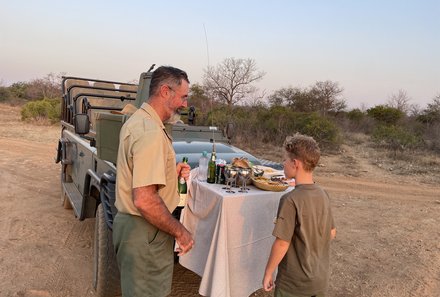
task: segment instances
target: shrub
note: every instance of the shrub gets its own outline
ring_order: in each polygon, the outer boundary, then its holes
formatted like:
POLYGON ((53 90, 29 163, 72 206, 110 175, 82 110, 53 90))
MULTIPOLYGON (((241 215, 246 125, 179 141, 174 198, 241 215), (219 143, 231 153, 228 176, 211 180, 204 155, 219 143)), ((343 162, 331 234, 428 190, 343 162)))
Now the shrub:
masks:
POLYGON ((382 105, 379 105, 374 107, 367 110, 367 114, 371 117, 380 122, 388 124, 394 125, 404 116, 403 112, 395 108, 382 105))
POLYGON ((60 120, 60 101, 57 99, 50 99, 46 98, 42 100, 32 101, 27 103, 22 107, 21 114, 22 120, 35 120, 39 121, 44 120, 49 120, 52 124, 60 120))
POLYGON ((232 122, 235 127, 235 135, 242 141, 250 143, 270 143, 277 146, 281 146, 287 136, 299 132, 314 137, 322 146, 333 147, 339 144, 339 130, 333 121, 316 113, 293 112, 290 108, 282 106, 273 106, 269 108, 262 106, 234 106, 231 111, 226 106, 213 109, 207 116, 207 120, 203 122, 199 121, 198 124, 203 125, 213 125, 221 127, 225 127, 228 122, 232 122))
POLYGON ((436 123, 434 123, 431 127, 424 132, 424 139, 428 149, 429 149, 435 152, 440 153, 440 122, 436 123))
POLYGON ((11 98, 11 94, 8 88, 6 87, 4 87, 0 86, 0 102, 8 101, 11 98))
POLYGON ((28 83, 22 82, 15 82, 17 83, 13 83, 9 88, 10 91, 13 96, 17 98, 25 98, 28 85, 28 83))
POLYGON ((339 131, 336 125, 331 121, 328 118, 320 116, 315 113, 310 114, 303 114, 299 116, 297 125, 297 129, 300 133, 305 134, 311 136, 318 142, 324 146, 334 146, 339 144, 339 131))
POLYGON ((342 117, 341 116, 334 118, 337 120, 336 122, 341 130, 344 131, 357 132, 355 133, 361 132, 367 134, 371 134, 372 129, 375 125, 375 120, 367 115, 367 114, 359 109, 354 109, 346 113, 341 113, 342 117))
POLYGON ((364 112, 363 112, 359 109, 357 108, 352 110, 347 113, 347 117, 349 120, 354 122, 358 124, 359 123, 360 123, 365 116, 364 112))
POLYGON ((392 126, 379 125, 374 129, 372 136, 373 141, 377 144, 396 151, 407 149, 414 149, 423 142, 420 136, 405 129, 401 127, 392 125, 392 126))

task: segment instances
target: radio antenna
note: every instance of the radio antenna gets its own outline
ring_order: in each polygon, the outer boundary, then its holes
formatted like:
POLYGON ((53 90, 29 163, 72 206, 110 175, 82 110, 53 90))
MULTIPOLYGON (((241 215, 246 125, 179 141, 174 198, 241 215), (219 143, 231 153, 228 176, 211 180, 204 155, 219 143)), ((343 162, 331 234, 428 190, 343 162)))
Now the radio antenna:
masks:
MULTIPOLYGON (((203 25, 205 35, 205 39, 207 55, 207 71, 210 71, 210 67, 209 50, 208 41, 206 28, 204 22, 203 25)), ((211 126, 214 127, 213 121, 214 123, 213 117, 214 119, 213 112, 213 101, 212 97, 210 101, 211 109, 211 126)), ((214 129, 212 130, 213 134, 213 140, 214 138, 214 129)))
POLYGON ((210 64, 209 53, 208 41, 206 28, 204 22, 203 25, 205 36, 206 49, 207 53, 207 62, 208 68, 210 64))

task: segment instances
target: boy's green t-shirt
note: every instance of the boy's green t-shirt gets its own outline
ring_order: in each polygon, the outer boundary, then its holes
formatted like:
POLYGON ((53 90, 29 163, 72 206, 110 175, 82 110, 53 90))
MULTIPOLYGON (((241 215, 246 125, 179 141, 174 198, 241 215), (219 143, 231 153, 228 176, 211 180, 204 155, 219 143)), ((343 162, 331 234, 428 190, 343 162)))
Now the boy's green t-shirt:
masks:
POLYGON ((281 197, 275 226, 273 231, 273 235, 283 240, 291 242, 287 252, 278 267, 278 272, 276 280, 276 285, 284 291, 294 293, 298 295, 310 296, 320 294, 325 294, 327 288, 329 276, 329 259, 331 235, 331 229, 334 228, 334 222, 330 206, 329 196, 322 188, 315 184, 298 185, 295 189, 281 197))

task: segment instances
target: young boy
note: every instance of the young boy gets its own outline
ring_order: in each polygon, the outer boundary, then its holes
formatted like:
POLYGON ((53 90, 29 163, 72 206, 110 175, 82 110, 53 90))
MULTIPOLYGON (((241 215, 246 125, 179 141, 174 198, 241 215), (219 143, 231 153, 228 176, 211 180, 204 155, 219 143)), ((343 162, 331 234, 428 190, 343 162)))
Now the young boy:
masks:
POLYGON ((263 281, 263 287, 265 291, 271 291, 275 286, 275 297, 282 297, 325 296, 329 275, 329 260, 330 242, 336 235, 328 194, 313 182, 313 170, 316 166, 320 157, 320 150, 314 138, 298 134, 287 137, 283 146, 285 151, 284 171, 286 178, 295 178, 296 182, 295 189, 281 197, 273 234, 276 238, 273 244, 271 252, 266 268, 263 281), (273 273, 278 265, 278 270, 275 285, 273 279, 273 273))

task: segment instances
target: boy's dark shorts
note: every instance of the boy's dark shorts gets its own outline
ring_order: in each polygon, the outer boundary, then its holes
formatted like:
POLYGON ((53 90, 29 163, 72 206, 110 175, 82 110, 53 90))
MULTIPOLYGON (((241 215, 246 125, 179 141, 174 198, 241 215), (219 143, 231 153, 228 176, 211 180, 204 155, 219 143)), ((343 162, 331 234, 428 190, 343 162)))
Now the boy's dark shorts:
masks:
POLYGON ((122 295, 128 297, 149 296, 156 297, 167 296, 171 291, 172 278, 174 262, 173 245, 174 242, 173 237, 159 230, 141 217, 122 213, 118 213, 115 218, 113 225, 113 241, 119 268, 121 275, 121 283, 122 295))

